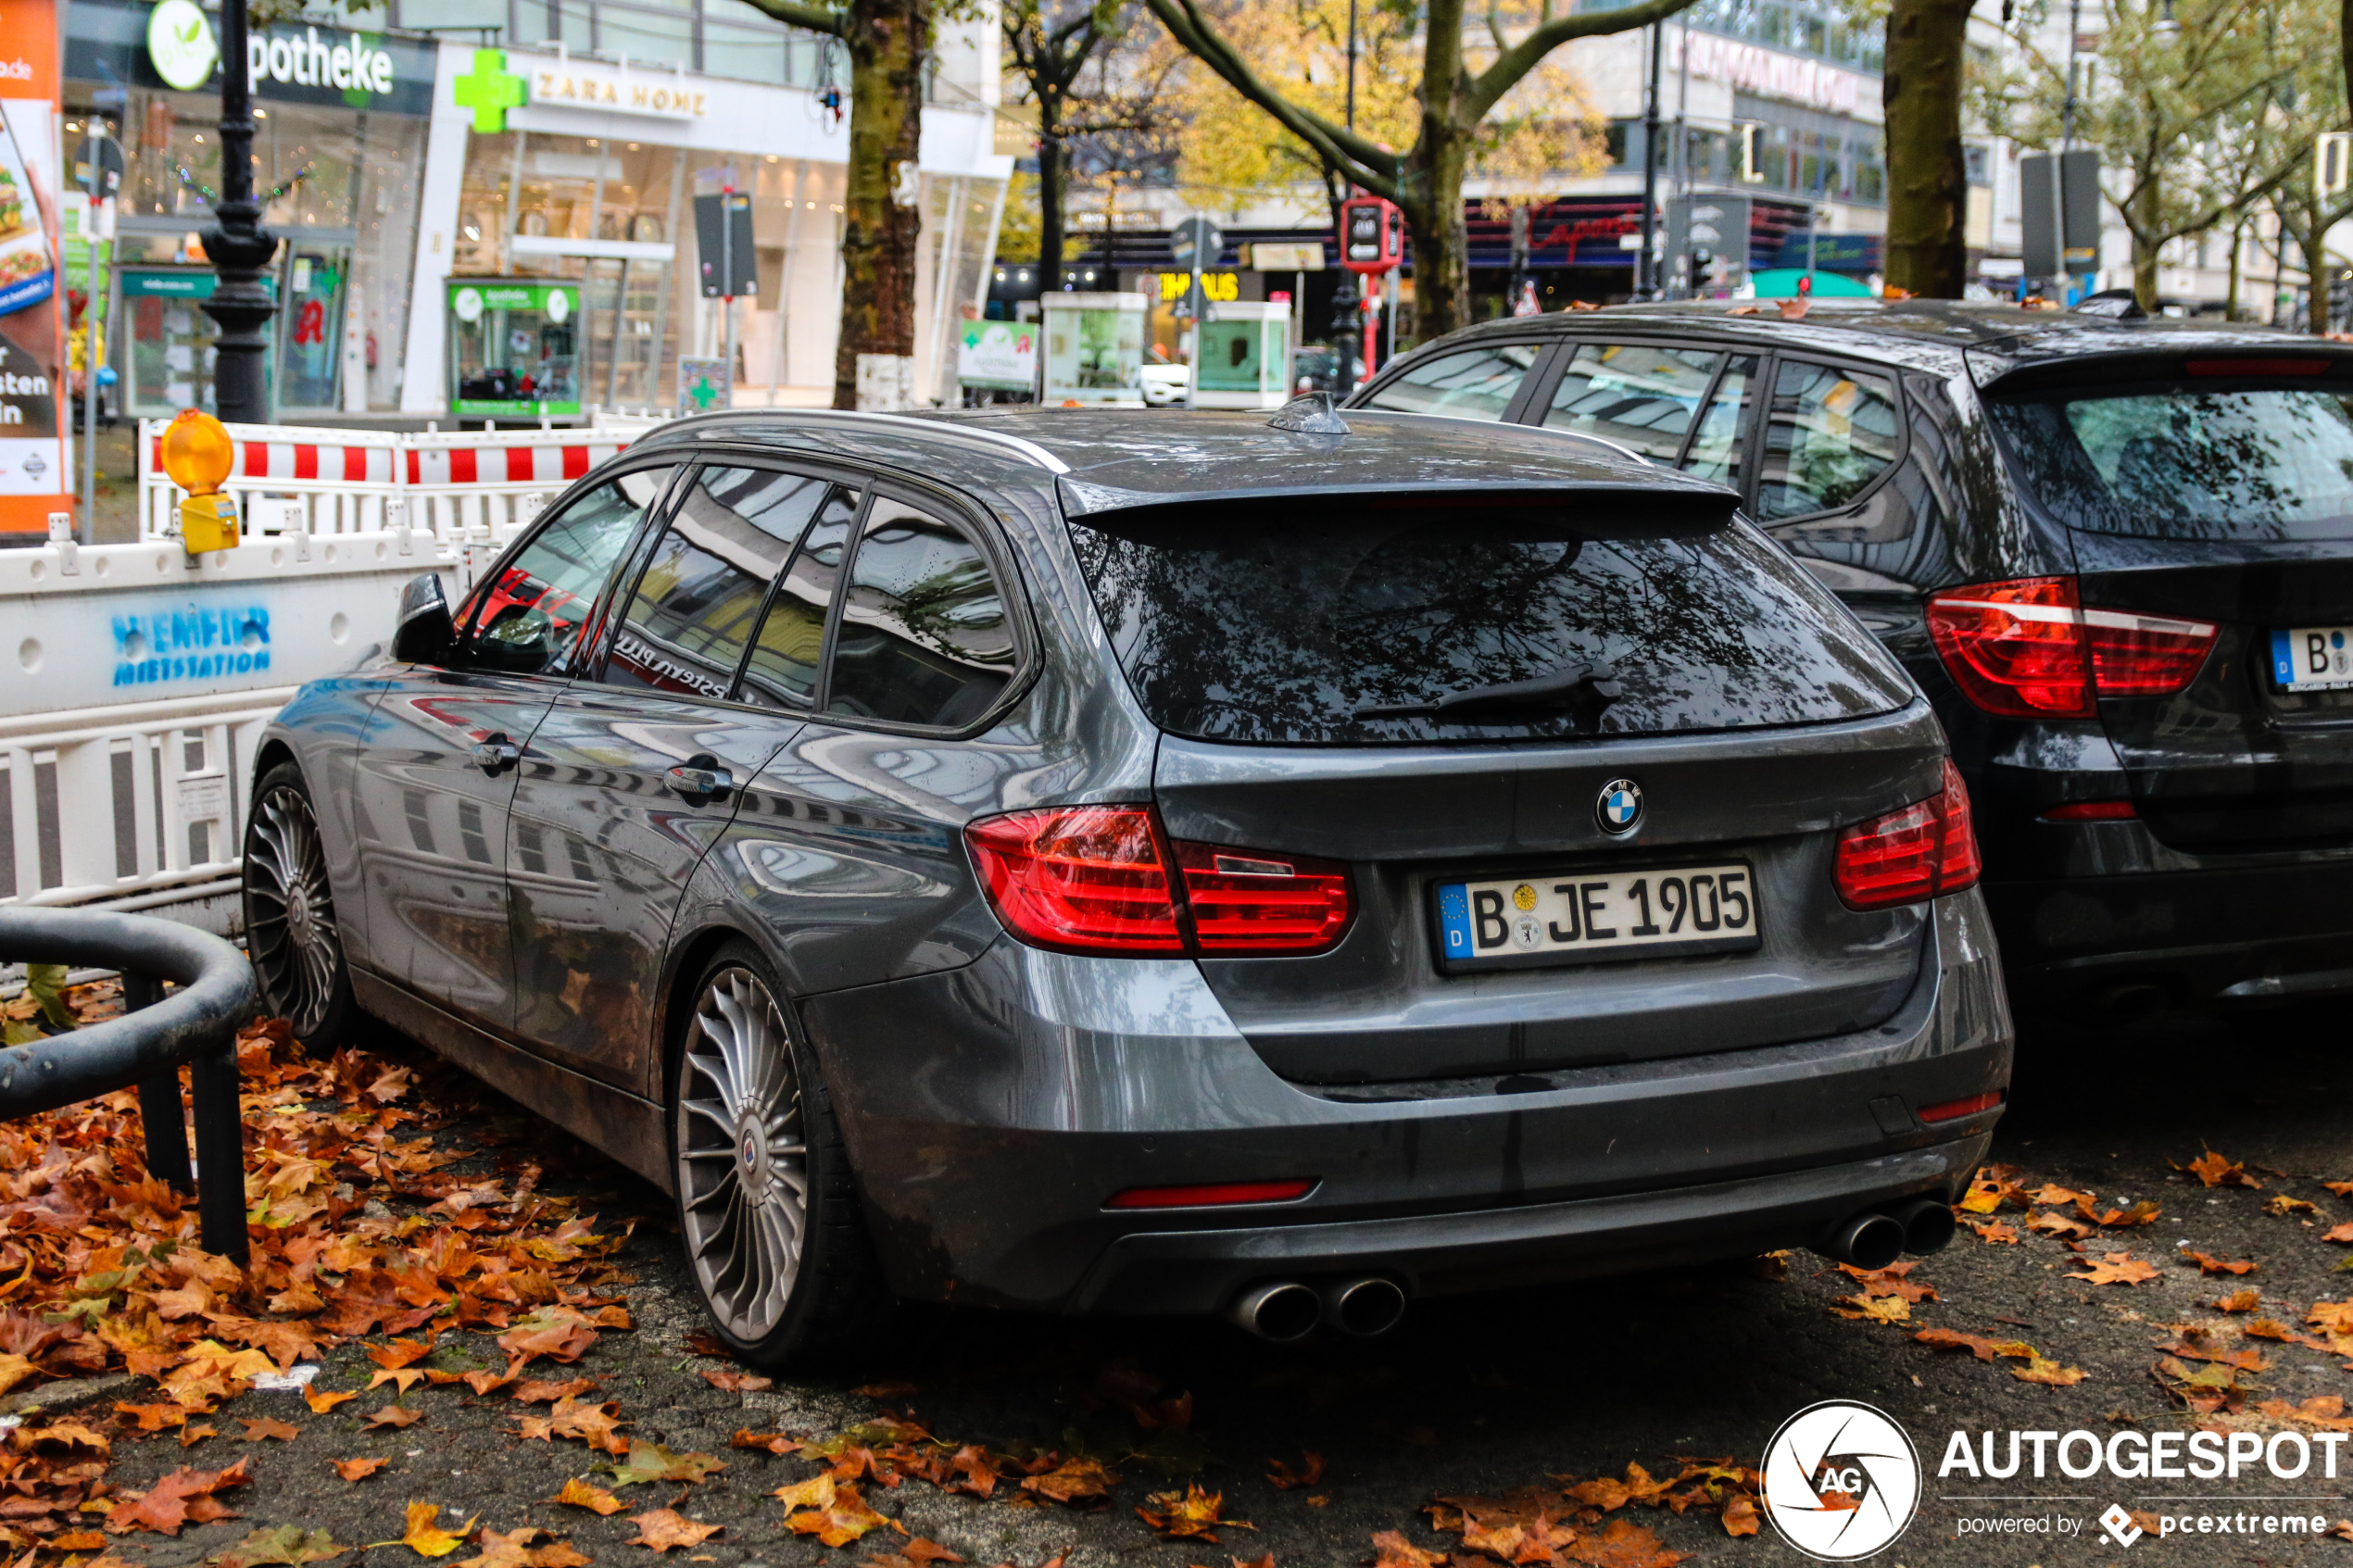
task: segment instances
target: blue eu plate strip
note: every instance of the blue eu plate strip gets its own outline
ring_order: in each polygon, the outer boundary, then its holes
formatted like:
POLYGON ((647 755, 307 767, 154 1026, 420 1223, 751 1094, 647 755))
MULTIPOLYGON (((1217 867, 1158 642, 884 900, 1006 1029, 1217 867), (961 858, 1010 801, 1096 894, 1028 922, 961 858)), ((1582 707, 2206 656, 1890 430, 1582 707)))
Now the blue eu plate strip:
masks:
POLYGON ((1439 905, 1443 952, 1449 958, 1469 958, 1473 952, 1471 922, 1466 884, 1443 885, 1439 892, 1439 905))
POLYGON ((2294 661, 2291 647, 2289 632, 2284 629, 2276 629, 2271 635, 2272 652, 2275 669, 2275 681, 2282 685, 2292 684, 2295 678, 2294 661))

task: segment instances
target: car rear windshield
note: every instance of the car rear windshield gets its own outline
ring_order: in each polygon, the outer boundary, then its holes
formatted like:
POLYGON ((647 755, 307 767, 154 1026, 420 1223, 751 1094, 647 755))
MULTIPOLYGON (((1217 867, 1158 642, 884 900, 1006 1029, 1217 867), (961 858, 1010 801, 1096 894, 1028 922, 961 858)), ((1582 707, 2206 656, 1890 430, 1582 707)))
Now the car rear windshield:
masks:
POLYGON ((1540 527, 1516 529, 1481 514, 1415 512, 1388 522, 1360 509, 1359 516, 1211 524, 1117 533, 1073 522, 1076 548, 1124 670, 1152 721, 1173 734, 1236 743, 1370 744, 1691 732, 1824 721, 1894 709, 1908 697, 1904 676, 1797 566, 1745 523, 1690 539, 1575 543, 1540 527), (1518 705, 1491 699, 1475 714, 1364 715, 1360 708, 1426 706, 1477 688, 1569 675, 1599 662, 1620 689, 1613 700, 1589 684, 1518 705))
POLYGON ((2307 387, 2269 389, 2159 390, 1993 403, 1994 419, 2023 483, 2063 523, 2088 532, 2185 540, 2292 541, 2353 537, 2353 395, 2307 387))

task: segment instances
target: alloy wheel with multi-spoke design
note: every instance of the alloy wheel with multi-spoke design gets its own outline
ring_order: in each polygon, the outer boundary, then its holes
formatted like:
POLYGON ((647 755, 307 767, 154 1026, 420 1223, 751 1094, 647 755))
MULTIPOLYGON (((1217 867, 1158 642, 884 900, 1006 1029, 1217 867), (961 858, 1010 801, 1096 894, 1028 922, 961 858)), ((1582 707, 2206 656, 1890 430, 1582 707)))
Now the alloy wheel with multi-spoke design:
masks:
POLYGON ((811 1194, 801 1084, 791 1040, 774 997, 758 974, 733 963, 711 974, 698 996, 684 1048, 675 1134, 679 1193, 686 1246, 711 1311, 723 1329, 747 1346, 766 1339, 782 1319, 802 1264, 808 1236, 811 1194))
POLYGON ((247 945, 267 1005, 288 1021, 296 1038, 312 1039, 327 1025, 338 1001, 344 959, 333 903, 323 844, 310 802, 302 789, 290 782, 267 784, 252 810, 246 834, 244 882, 247 945))

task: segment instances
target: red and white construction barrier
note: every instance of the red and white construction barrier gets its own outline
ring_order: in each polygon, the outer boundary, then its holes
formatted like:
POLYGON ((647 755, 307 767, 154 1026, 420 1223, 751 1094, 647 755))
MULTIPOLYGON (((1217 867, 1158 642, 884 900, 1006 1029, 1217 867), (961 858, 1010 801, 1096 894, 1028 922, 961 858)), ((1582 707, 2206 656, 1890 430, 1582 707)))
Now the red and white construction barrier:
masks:
MULTIPOLYGON (((612 456, 659 420, 633 419, 585 431, 538 429, 400 433, 284 426, 226 426, 234 445, 232 475, 223 487, 237 499, 248 537, 416 531, 474 554, 499 546, 561 489, 612 456)), ((142 537, 176 538, 177 505, 183 495, 161 470, 161 434, 169 420, 144 420, 139 436, 142 537)))

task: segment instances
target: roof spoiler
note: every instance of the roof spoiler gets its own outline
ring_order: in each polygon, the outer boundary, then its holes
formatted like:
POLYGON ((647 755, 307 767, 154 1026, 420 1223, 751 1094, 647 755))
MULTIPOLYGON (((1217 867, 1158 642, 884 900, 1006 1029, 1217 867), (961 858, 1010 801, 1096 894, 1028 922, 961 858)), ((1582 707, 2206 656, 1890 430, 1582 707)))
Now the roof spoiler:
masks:
POLYGON ((1277 475, 1265 488, 1205 490, 1192 493, 1139 492, 1091 483, 1065 474, 1056 481, 1066 517, 1091 529, 1147 544, 1173 546, 1235 534, 1355 526, 1380 534, 1428 525, 1504 532, 1513 540, 1573 542, 1697 537, 1718 533, 1731 522, 1740 501, 1733 490, 1668 471, 1639 483, 1567 481, 1541 485, 1283 485, 1277 475))
POLYGON ((2092 342, 2099 351, 2045 355, 2043 342, 2021 353, 2014 338, 2006 345, 1968 346, 1962 351, 1972 380, 1981 391, 2008 396, 2144 383, 2207 383, 2220 391, 2236 385, 2309 385, 2338 392, 2353 392, 2353 348, 2308 337, 2283 334, 2254 340, 2243 336, 2217 342, 2138 343, 2120 353, 2108 346, 2117 340, 2111 328, 2092 342))

